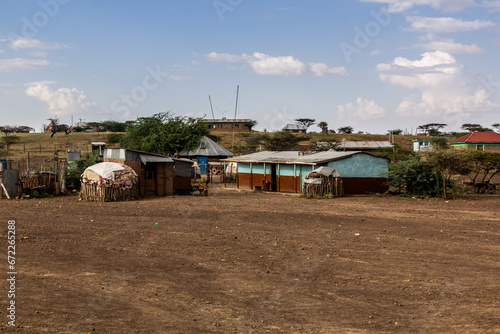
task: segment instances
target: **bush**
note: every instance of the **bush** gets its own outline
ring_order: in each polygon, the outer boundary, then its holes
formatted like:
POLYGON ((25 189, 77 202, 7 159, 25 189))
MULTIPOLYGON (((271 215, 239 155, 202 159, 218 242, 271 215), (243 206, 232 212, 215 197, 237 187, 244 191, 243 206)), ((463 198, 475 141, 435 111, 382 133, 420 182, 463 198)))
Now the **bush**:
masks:
POLYGON ((66 174, 66 188, 69 190, 79 190, 81 185, 80 181, 81 175, 87 167, 91 166, 99 162, 98 159, 99 157, 97 153, 92 154, 87 156, 86 160, 81 160, 70 162, 67 169, 66 174))
POLYGON ((123 135, 123 134, 116 133, 112 133, 108 135, 107 140, 108 143, 120 143, 122 141, 123 135))

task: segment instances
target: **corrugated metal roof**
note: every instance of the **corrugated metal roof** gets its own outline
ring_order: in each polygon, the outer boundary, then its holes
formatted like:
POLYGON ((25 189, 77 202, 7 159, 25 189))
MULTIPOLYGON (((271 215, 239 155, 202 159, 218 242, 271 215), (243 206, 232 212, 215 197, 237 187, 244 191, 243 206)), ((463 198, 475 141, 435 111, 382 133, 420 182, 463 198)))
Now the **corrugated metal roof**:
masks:
POLYGON ((241 123, 253 121, 250 119, 228 119, 224 118, 222 119, 211 119, 213 120, 207 119, 203 120, 203 122, 208 123, 241 123))
POLYGON ((166 162, 171 163, 175 161, 171 157, 163 155, 136 150, 128 149, 105 149, 104 154, 104 159, 122 159, 126 160, 127 158, 131 160, 139 160, 146 165, 149 162, 166 162), (132 153, 132 156, 126 157, 126 153, 127 151, 132 153))
POLYGON ((499 134, 495 132, 475 132, 463 136, 459 138, 447 142, 451 144, 456 143, 473 143, 482 142, 487 143, 489 142, 496 143, 500 142, 500 134, 499 134))
POLYGON ((340 149, 344 148, 349 149, 361 149, 359 150, 366 149, 389 148, 390 148, 394 147, 392 143, 388 141, 346 141, 340 143, 340 149))
POLYGON ((300 155, 301 152, 287 151, 264 151, 227 159, 223 161, 233 162, 254 163, 262 163, 266 162, 273 163, 302 164, 312 165, 347 158, 355 154, 367 154, 359 151, 340 152, 332 151, 325 151, 308 154, 300 155))
POLYGON ((186 156, 190 157, 201 156, 208 156, 206 157, 215 156, 219 156, 230 157, 234 156, 234 154, 215 142, 209 138, 204 135, 200 140, 196 149, 189 151, 184 150, 179 153, 179 156, 186 156))
POLYGON ((167 156, 155 155, 144 153, 139 153, 140 159, 143 164, 152 163, 170 163, 174 162, 173 159, 167 156))
POLYGON ((307 128, 301 125, 297 124, 288 124, 282 129, 285 130, 307 130, 307 128))

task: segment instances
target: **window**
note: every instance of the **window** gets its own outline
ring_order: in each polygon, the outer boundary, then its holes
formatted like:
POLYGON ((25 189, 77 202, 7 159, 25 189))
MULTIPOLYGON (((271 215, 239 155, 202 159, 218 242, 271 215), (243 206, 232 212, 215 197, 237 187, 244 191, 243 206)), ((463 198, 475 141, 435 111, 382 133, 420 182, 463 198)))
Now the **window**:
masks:
POLYGON ((483 151, 484 149, 484 145, 477 145, 476 148, 478 150, 483 151))

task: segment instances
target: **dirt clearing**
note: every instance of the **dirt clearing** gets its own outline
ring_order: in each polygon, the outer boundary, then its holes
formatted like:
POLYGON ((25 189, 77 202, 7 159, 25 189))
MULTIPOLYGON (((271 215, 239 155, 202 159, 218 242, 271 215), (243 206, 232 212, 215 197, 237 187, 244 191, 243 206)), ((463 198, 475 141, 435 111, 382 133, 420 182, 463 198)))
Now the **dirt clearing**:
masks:
MULTIPOLYGON (((461 200, 425 200, 380 196, 360 196, 323 200, 310 200, 292 196, 213 189, 209 197, 180 197, 150 198, 132 202, 98 203, 79 201, 77 196, 43 199, 0 201, 3 276, 7 277, 7 220, 16 219, 16 270, 16 332, 37 333, 231 333, 374 333, 397 332, 426 333, 500 333, 500 196, 484 196, 461 200)), ((7 323, 8 281, 1 280, 1 331, 15 332, 7 323)))

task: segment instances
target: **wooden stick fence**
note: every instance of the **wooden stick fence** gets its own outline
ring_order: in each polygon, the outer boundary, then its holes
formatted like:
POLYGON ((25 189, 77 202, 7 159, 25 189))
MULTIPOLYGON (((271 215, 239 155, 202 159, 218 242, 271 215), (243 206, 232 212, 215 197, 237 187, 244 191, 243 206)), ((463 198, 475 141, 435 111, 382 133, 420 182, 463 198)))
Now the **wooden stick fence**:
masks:
POLYGON ((319 178, 322 180, 321 184, 308 183, 304 183, 303 190, 303 195, 307 197, 312 197, 330 195, 334 197, 340 197, 344 195, 342 178, 338 177, 334 177, 330 176, 331 177, 325 177, 319 178))
POLYGON ((122 201, 131 200, 135 199, 139 197, 139 188, 137 184, 133 184, 131 188, 127 188, 112 186, 100 185, 96 183, 87 183, 81 182, 80 199, 91 201, 105 202, 112 201, 122 201))

